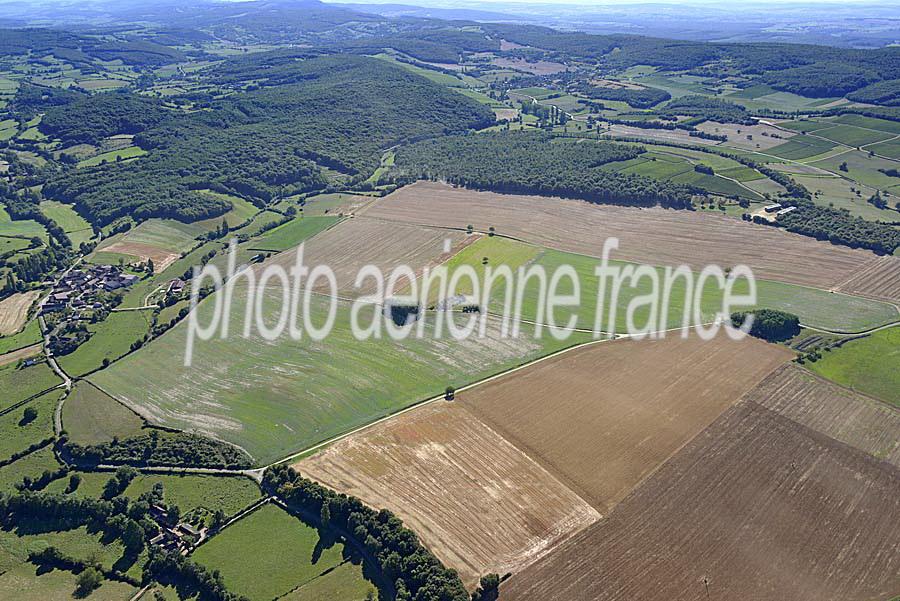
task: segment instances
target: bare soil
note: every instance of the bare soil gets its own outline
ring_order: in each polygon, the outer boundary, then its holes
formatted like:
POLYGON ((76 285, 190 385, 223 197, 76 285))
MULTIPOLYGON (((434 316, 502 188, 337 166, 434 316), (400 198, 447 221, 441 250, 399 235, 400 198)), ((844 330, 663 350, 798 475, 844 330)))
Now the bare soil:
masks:
POLYGON ((810 428, 886 461, 900 468, 900 411, 878 400, 854 392, 831 382, 793 363, 778 369, 751 391, 745 398, 810 428))
POLYGON ((900 591, 900 469, 816 432, 752 402, 741 402, 720 418, 617 507, 615 511, 509 581, 501 588, 504 601, 635 601, 696 601, 706 599, 750 599, 757 601, 867 601, 891 598, 900 591))
POLYGON ((506 438, 544 466, 605 515, 655 469, 769 373, 794 355, 787 349, 749 338, 736 343, 723 334, 708 342, 694 336, 684 339, 672 332, 663 340, 623 340, 596 344, 564 354, 458 395, 461 402, 506 438))
POLYGON ((179 258, 179 254, 166 249, 147 244, 122 241, 105 246, 99 252, 106 252, 124 254, 138 257, 143 263, 152 258, 155 273, 160 273, 179 258))

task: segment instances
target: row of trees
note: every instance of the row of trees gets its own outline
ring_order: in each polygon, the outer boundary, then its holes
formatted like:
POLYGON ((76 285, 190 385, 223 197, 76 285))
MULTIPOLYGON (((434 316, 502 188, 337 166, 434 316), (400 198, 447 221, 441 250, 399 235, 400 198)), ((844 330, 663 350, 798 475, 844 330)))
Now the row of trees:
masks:
POLYGON ((282 465, 266 470, 263 485, 266 490, 282 499, 290 506, 307 515, 318 516, 325 527, 335 528, 348 534, 373 557, 382 574, 394 584, 397 601, 469 601, 470 597, 457 573, 447 568, 426 548, 421 544, 414 532, 404 527, 402 521, 387 510, 375 511, 356 498, 334 492, 300 476, 289 467, 282 465))
POLYGON ((900 230, 891 225, 869 221, 853 215, 846 209, 838 209, 816 205, 809 201, 799 201, 796 210, 779 217, 777 223, 790 231, 855 248, 862 248, 871 250, 881 254, 892 254, 900 245, 900 230))
POLYGON ((75 464, 89 467, 104 463, 123 464, 137 466, 181 466, 240 469, 250 467, 250 458, 236 447, 205 437, 184 433, 161 432, 157 430, 151 430, 149 434, 121 440, 115 439, 107 443, 85 446, 72 442, 65 436, 61 437, 58 446, 63 457, 68 461, 75 464))
POLYGON ((498 133, 446 137, 425 141, 397 149, 393 174, 397 181, 406 181, 420 178, 442 180, 469 187, 511 193, 551 195, 582 199, 598 203, 650 206, 659 205, 677 208, 689 207, 694 190, 686 186, 656 180, 646 177, 603 169, 604 164, 635 158, 645 151, 640 147, 623 145, 599 140, 583 143, 576 139, 554 138, 548 134, 527 132, 502 132, 498 133))

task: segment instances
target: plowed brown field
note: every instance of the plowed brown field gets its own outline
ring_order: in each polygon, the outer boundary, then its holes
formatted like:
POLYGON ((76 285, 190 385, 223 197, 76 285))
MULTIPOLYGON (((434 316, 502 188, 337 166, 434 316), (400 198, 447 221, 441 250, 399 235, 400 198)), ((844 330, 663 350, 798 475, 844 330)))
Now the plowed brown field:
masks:
POLYGON ((445 564, 458 570, 467 586, 473 588, 480 576, 490 572, 504 573, 518 571, 599 518, 599 514, 562 483, 458 404, 441 402, 405 414, 343 440, 294 466, 301 472, 341 492, 355 495, 376 508, 386 507, 401 517, 445 564))
POLYGON ((836 290, 849 294, 854 294, 892 300, 896 301, 900 296, 900 258, 885 256, 877 259, 855 274, 848 280, 839 286, 836 290))
MULTIPOLYGON (((869 252, 841 247, 767 226, 751 224, 728 217, 697 212, 599 205, 574 200, 473 191, 430 182, 420 182, 394 192, 365 209, 364 215, 401 222, 465 228, 468 223, 483 231, 493 225, 499 234, 523 239, 552 248, 595 256, 601 253, 604 239, 618 236, 621 245, 612 258, 659 265, 688 265, 695 269, 714 263, 726 267, 742 263, 750 266, 759 277, 829 289, 844 283, 868 265, 883 262, 888 270, 898 269, 900 259, 892 257, 880 258, 869 252)), ((896 301, 900 300, 900 288, 893 286, 885 287, 881 277, 859 281, 853 288, 854 293, 896 301)))
POLYGON ((749 338, 736 343, 722 333, 709 343, 693 336, 685 340, 674 334, 660 341, 618 341, 602 343, 569 352, 457 395, 461 402, 502 435, 531 456, 600 511, 606 513, 650 473, 774 369, 794 356, 789 350, 749 338))
POLYGON ((900 469, 816 432, 752 402, 741 402, 721 417, 618 506, 609 517, 582 532, 502 586, 503 601, 699 601, 704 599, 770 601, 868 601, 891 598, 900 591, 900 469))
POLYGON ((880 401, 858 394, 824 379, 794 364, 789 364, 773 373, 749 393, 746 398, 799 423, 900 467, 900 412, 880 401))

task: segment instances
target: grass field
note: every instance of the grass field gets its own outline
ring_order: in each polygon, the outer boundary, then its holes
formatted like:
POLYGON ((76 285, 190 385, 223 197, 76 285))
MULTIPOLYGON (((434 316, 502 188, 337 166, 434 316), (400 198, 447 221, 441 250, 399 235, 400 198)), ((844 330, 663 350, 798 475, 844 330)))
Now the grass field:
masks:
POLYGON ((164 502, 179 506, 184 520, 195 522, 202 522, 207 525, 217 510, 223 511, 226 516, 232 516, 251 504, 262 496, 256 483, 247 478, 242 477, 183 475, 165 475, 143 474, 134 479, 124 493, 128 498, 137 499, 139 495, 150 490, 159 482, 164 486, 164 502))
POLYGON ((200 190, 199 192, 207 196, 227 201, 232 204, 232 209, 222 216, 196 222, 192 225, 201 227, 207 230, 214 230, 219 227, 224 219, 228 224, 230 228, 236 228, 248 220, 260 210, 260 209, 245 199, 232 195, 224 194, 208 190, 200 190))
POLYGON ((54 471, 60 467, 50 446, 30 454, 8 465, 0 467, 0 491, 12 492, 15 485, 21 482, 25 476, 35 479, 39 478, 45 471, 54 471))
POLYGON ((71 375, 81 376, 102 366, 104 359, 115 360, 129 352, 132 343, 143 338, 149 329, 149 322, 152 314, 148 311, 128 311, 124 312, 111 313, 104 321, 87 326, 93 335, 72 353, 58 358, 58 362, 65 371, 71 375))
MULTIPOLYGON (((232 333, 226 340, 197 341, 191 368, 183 366, 188 324, 182 323, 136 353, 91 377, 105 390, 124 401, 154 423, 206 433, 243 447, 260 463, 274 460, 419 401, 442 393, 447 385, 459 386, 529 360, 569 343, 523 336, 517 339, 499 337, 498 325, 491 319, 486 337, 455 341, 444 335, 438 341, 433 334, 433 315, 421 340, 413 336, 397 343, 385 334, 381 339, 355 340, 350 327, 350 304, 339 302, 334 329, 324 341, 314 342, 305 337, 295 342, 286 334, 274 342, 265 341, 255 329, 248 340, 239 335, 247 295, 237 290, 232 301, 232 333)), ((322 324, 327 300, 313 295, 310 308, 313 323, 322 324)), ((272 291, 264 307, 267 323, 272 323, 275 306, 281 302, 281 292, 272 291)), ((204 324, 214 306, 210 298, 200 306, 200 321, 204 324)), ((362 310, 362 326, 370 325, 374 308, 362 310)))
POLYGON ((93 230, 90 224, 79 215, 70 204, 67 204, 56 201, 43 201, 40 205, 40 210, 59 225, 73 242, 73 246, 77 248, 81 243, 90 239, 93 235, 93 230))
POLYGON ((837 156, 816 161, 809 164, 852 178, 862 184, 883 190, 895 189, 900 183, 900 179, 891 177, 879 171, 879 169, 890 169, 897 168, 897 162, 875 157, 870 157, 867 152, 854 150, 837 156), (847 172, 842 171, 839 166, 846 162, 847 172))
POLYGON ((343 193, 329 193, 313 196, 308 198, 303 209, 303 214, 307 216, 336 215, 343 213, 350 213, 375 201, 373 197, 355 195, 343 193))
POLYGON ((78 381, 63 404, 62 420, 64 428, 73 442, 83 445, 99 444, 109 442, 115 437, 122 439, 140 435, 144 422, 138 416, 87 381, 78 381))
POLYGON ((16 364, 10 364, 0 367, 0 411, 36 394, 57 386, 61 381, 45 363, 41 363, 29 367, 16 370, 16 364))
POLYGON ((867 129, 880 131, 896 135, 900 135, 900 122, 877 118, 870 117, 858 114, 847 113, 836 118, 830 122, 845 124, 867 129))
POLYGON ((81 168, 95 166, 104 163, 109 163, 133 159, 147 154, 146 151, 136 146, 130 146, 125 148, 113 150, 96 155, 78 162, 77 166, 81 168))
POLYGON ((327 217, 321 216, 317 217, 309 216, 295 219, 266 232, 249 242, 249 246, 255 249, 277 251, 283 251, 292 248, 308 238, 331 226, 338 221, 338 217, 327 217))
POLYGON ((846 209, 853 214, 868 220, 879 221, 893 221, 898 212, 888 209, 879 209, 866 200, 876 192, 874 188, 864 187, 853 181, 834 176, 790 175, 794 180, 803 185, 814 194, 813 199, 816 204, 846 209), (857 190, 861 191, 859 195, 855 194, 857 190))
MULTIPOLYGON (((186 224, 174 220, 153 218, 145 221, 120 236, 110 237, 110 243, 119 242, 131 244, 139 244, 157 247, 171 252, 180 253, 192 248, 196 242, 195 238, 206 233, 204 229, 194 224, 186 224)), ((109 244, 100 244, 100 249, 106 248, 109 244)))
POLYGON ((4 208, 0 205, 0 236, 17 236, 27 238, 37 237, 46 243, 48 238, 47 232, 40 224, 32 220, 19 220, 13 221, 4 208))
POLYGON ((796 136, 789 141, 769 149, 767 153, 783 158, 796 160, 810 158, 824 153, 835 148, 833 143, 809 136, 796 136))
POLYGON ((62 390, 55 390, 36 398, 23 407, 0 417, 0 460, 8 459, 15 453, 25 450, 32 444, 36 443, 53 435, 53 416, 57 401, 62 394, 62 390), (30 407, 38 411, 37 418, 29 422, 25 422, 23 416, 26 407, 30 407))
POLYGON ((900 327, 895 327, 874 333, 867 337, 849 342, 839 348, 823 353, 823 358, 813 363, 806 363, 809 368, 827 378, 853 389, 879 398, 900 407, 900 327))
MULTIPOLYGON (((269 504, 233 525, 194 552, 193 559, 208 568, 220 572, 229 590, 247 597, 252 601, 268 601, 313 584, 332 570, 348 562, 359 564, 342 542, 326 535, 324 539, 319 531, 277 507, 269 504)), ((361 565, 345 574, 347 581, 338 584, 344 588, 353 580, 364 580, 361 565)), ((339 599, 333 596, 328 599, 339 599)))
POLYGON ((823 137, 834 142, 857 147, 884 141, 895 136, 894 134, 862 128, 851 125, 840 124, 824 129, 816 131, 815 135, 823 137))
POLYGON ((868 147, 867 150, 870 150, 878 154, 895 159, 900 159, 900 140, 891 140, 886 142, 881 143, 868 147))

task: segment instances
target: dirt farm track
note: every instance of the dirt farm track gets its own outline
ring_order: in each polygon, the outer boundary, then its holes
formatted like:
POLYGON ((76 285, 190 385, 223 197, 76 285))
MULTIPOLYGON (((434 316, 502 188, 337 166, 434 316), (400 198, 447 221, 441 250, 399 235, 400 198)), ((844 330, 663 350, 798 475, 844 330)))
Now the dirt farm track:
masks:
POLYGON ((877 256, 871 252, 832 245, 768 226, 749 224, 733 218, 689 211, 597 205, 581 201, 474 191, 431 182, 419 182, 394 192, 363 210, 362 215, 393 221, 461 228, 471 224, 481 232, 493 226, 499 234, 566 251, 599 257, 605 238, 620 238, 620 246, 612 258, 657 265, 688 265, 696 269, 714 263, 724 268, 740 264, 750 265, 757 277, 828 289, 843 289, 848 292, 900 303, 900 285, 885 285, 878 273, 897 273, 900 268, 900 258, 877 256), (866 276, 871 270, 876 277, 866 276))

